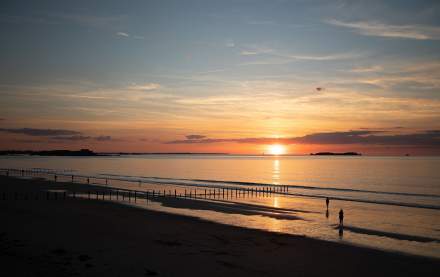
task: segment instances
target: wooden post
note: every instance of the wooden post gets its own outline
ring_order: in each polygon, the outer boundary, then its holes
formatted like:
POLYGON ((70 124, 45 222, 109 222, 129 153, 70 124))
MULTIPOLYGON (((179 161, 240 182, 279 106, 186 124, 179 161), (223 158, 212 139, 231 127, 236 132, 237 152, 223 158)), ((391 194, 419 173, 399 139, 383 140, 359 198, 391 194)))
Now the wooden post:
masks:
POLYGON ((176 199, 177 195, 177 192, 175 188, 174 192, 174 196, 176 199))
POLYGON ((138 192, 134 191, 134 199, 135 203, 137 199, 137 193, 138 192))
POLYGON ((71 176, 72 182, 73 184, 74 181, 74 175, 71 176))
POLYGON ((102 194, 102 200, 105 200, 105 191, 103 191, 102 194))

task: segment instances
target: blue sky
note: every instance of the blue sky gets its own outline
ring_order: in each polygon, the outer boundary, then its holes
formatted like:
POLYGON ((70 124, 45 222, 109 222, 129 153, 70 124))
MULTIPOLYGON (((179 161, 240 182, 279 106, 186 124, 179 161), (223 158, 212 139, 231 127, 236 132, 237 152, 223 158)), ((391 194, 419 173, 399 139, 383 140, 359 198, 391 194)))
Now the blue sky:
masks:
MULTIPOLYGON (((316 133, 355 130, 362 128, 386 130, 398 126, 400 133, 414 133, 440 129, 440 3, 435 1, 241 1, 4 1, 0 10, 0 60, 1 124, 3 128, 69 129, 79 131, 88 136, 112 136, 103 149, 160 150, 182 150, 165 142, 182 139, 189 134, 199 134, 219 139, 298 137, 316 133)), ((5 146, 28 147, 27 138, 6 137, 5 146)), ((46 137, 37 147, 57 147, 59 142, 48 142, 46 137)), ((74 147, 85 141, 65 142, 62 147, 74 147)), ((200 150, 214 149, 212 145, 199 143, 200 150)))

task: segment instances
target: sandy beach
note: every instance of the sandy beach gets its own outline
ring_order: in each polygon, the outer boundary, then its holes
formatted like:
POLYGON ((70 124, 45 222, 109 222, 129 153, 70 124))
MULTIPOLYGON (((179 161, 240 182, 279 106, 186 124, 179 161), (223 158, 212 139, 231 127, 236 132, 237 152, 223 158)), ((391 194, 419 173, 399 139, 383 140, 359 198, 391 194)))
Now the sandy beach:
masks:
POLYGON ((46 200, 46 190, 88 190, 90 186, 79 184, 57 183, 40 180, 26 180, 1 176, 0 207, 2 222, 0 229, 0 256, 3 276, 279 276, 283 275, 296 276, 393 276, 440 276, 440 261, 435 259, 398 254, 337 243, 317 240, 305 237, 280 234, 223 225, 204 221, 194 218, 157 212, 99 200, 63 198, 60 193, 57 199, 46 200))

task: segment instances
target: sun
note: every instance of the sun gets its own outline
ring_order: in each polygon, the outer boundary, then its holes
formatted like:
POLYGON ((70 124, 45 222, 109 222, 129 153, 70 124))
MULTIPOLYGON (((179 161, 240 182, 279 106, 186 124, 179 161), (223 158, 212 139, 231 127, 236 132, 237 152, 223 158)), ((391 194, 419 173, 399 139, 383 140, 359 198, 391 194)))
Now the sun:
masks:
POLYGON ((284 145, 278 144, 268 145, 268 153, 271 155, 282 155, 286 153, 286 149, 284 145))

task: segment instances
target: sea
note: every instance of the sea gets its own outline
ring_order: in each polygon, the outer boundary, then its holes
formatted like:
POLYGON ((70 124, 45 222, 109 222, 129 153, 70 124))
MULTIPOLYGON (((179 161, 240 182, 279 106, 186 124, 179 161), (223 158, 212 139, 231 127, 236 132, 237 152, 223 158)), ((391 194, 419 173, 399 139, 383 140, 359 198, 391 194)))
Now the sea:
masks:
POLYGON ((85 182, 85 178, 97 178, 92 183, 104 185, 103 180, 107 179, 106 186, 142 191, 153 191, 181 197, 183 201, 150 200, 129 203, 143 208, 184 215, 224 224, 302 236, 407 254, 440 258, 440 157, 330 156, 271 156, 172 154, 151 155, 131 155, 78 157, 0 156, 0 168, 38 171, 65 176, 68 182, 73 174, 77 182, 85 182), (344 229, 339 227, 339 210, 344 212, 344 229), (327 209, 325 198, 331 200, 327 209), (191 193, 191 201, 186 197, 191 193))

